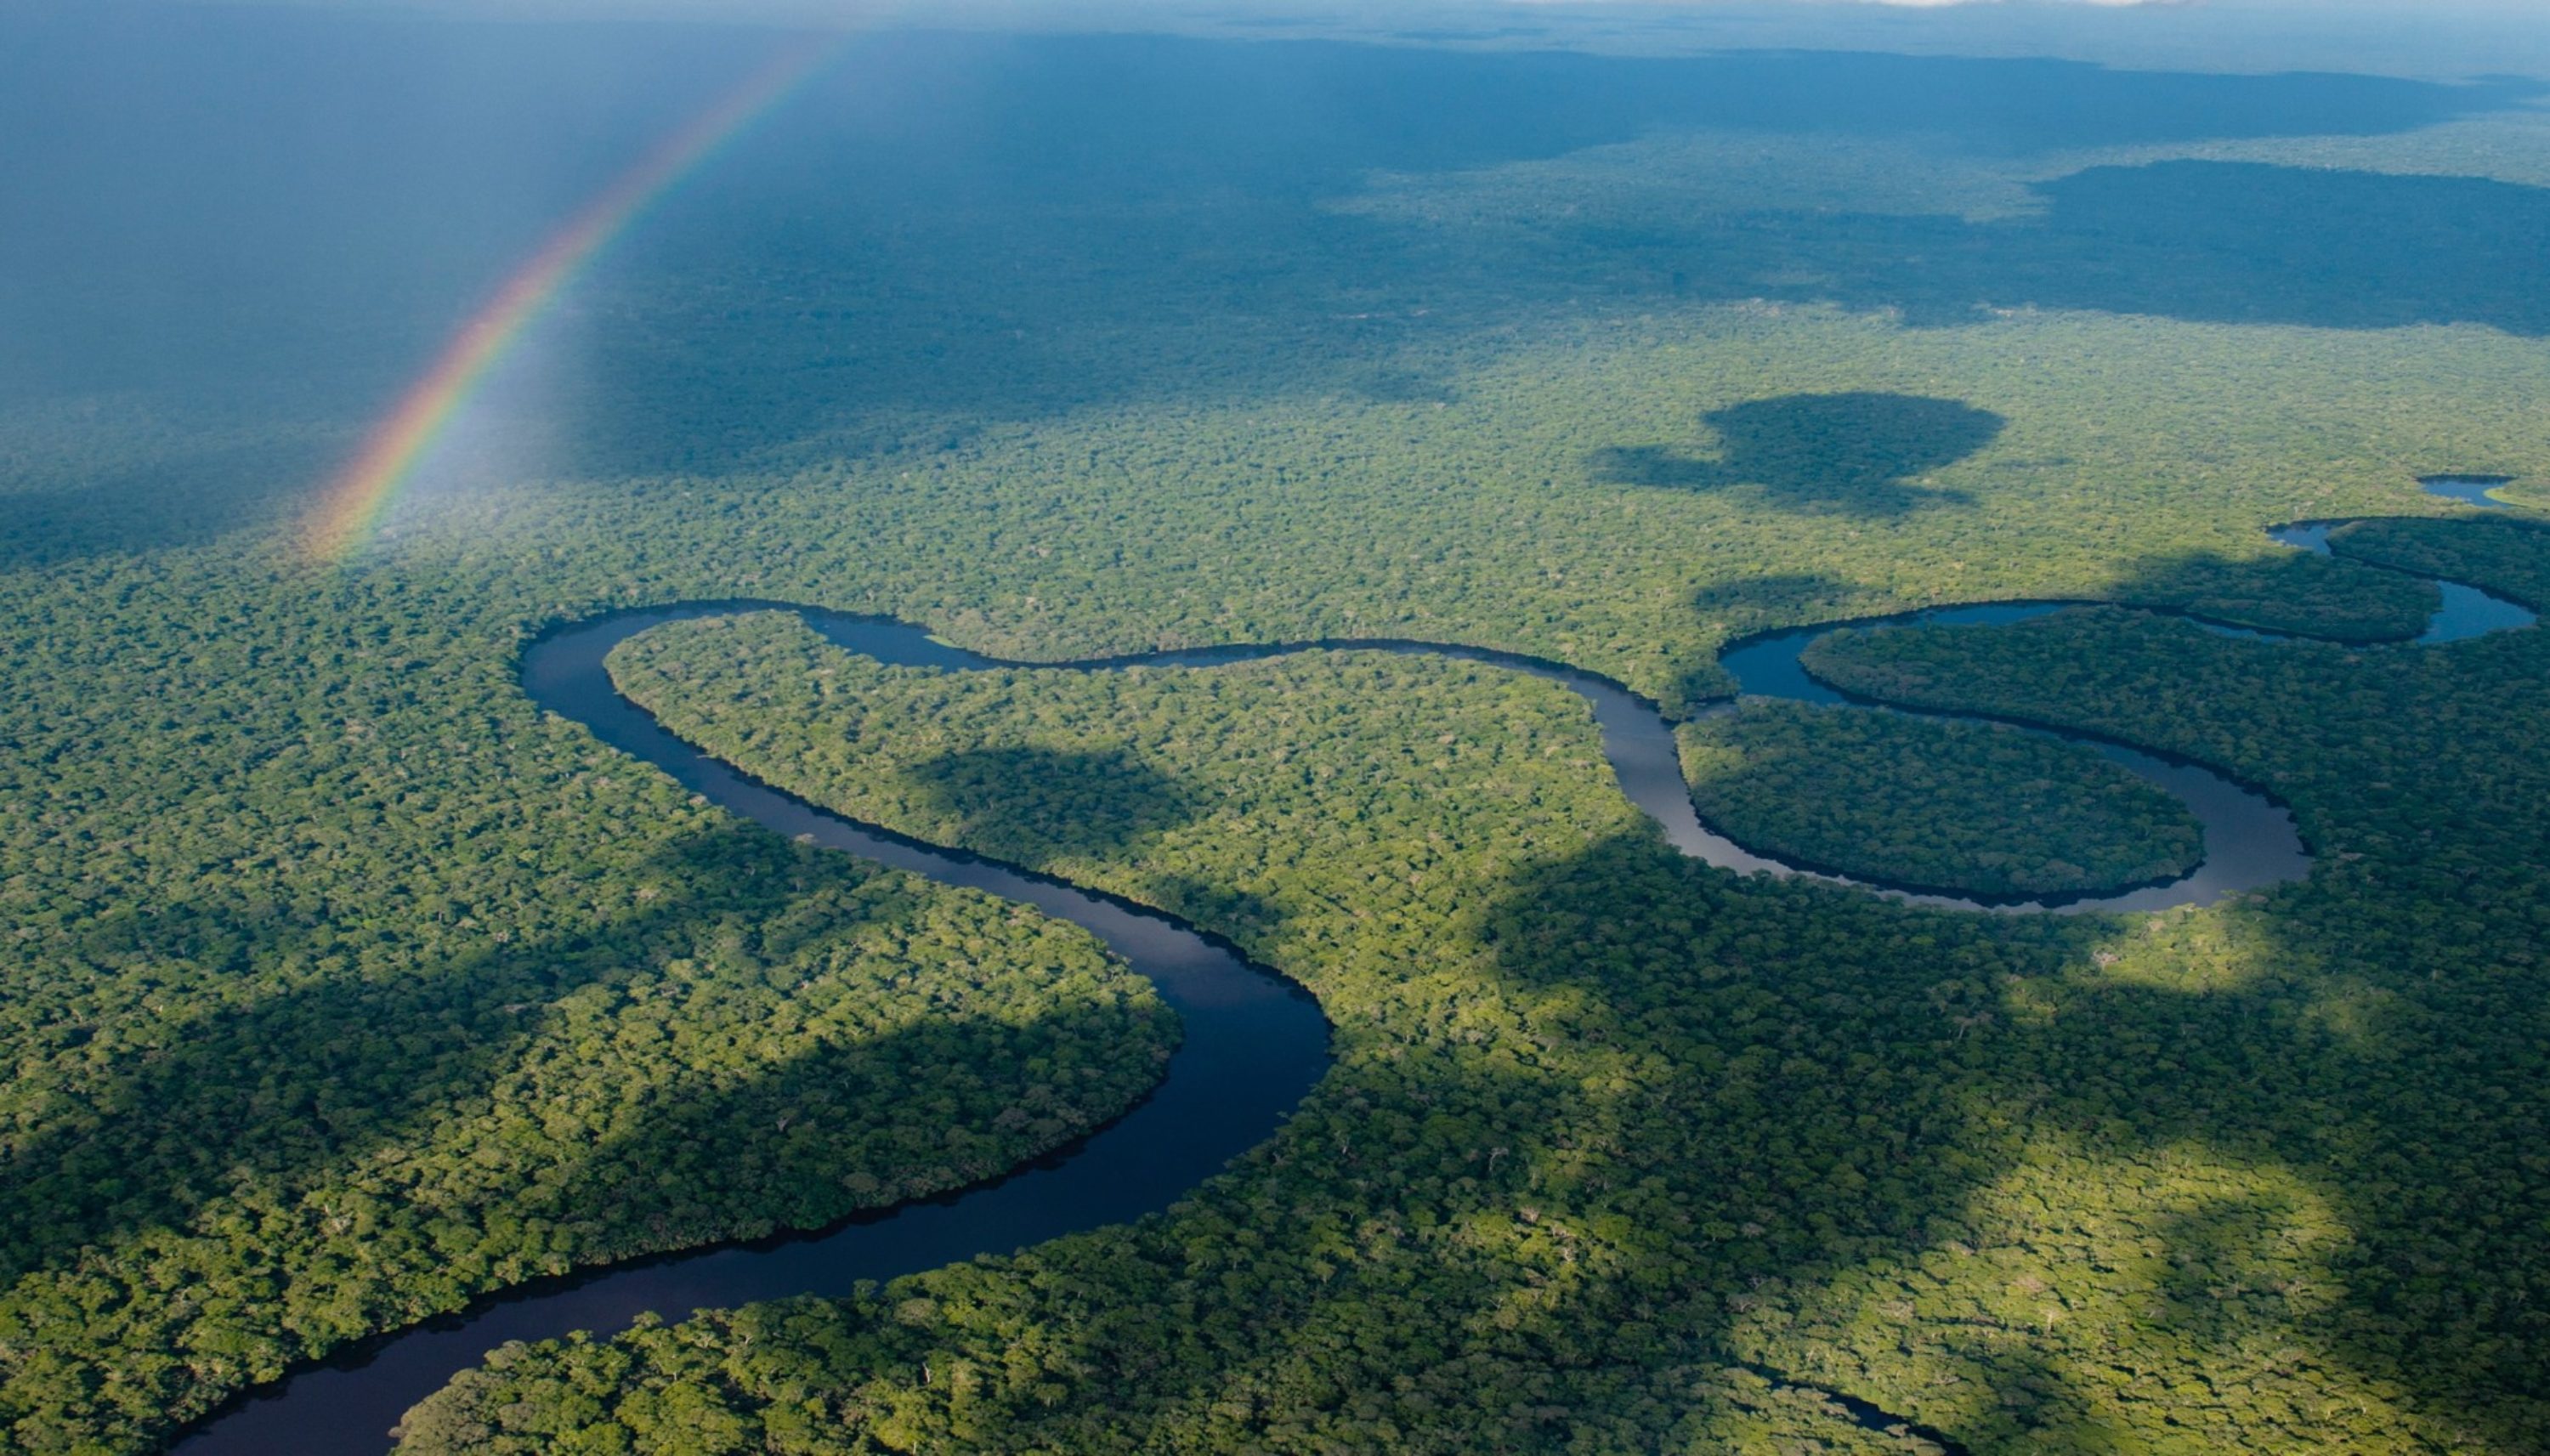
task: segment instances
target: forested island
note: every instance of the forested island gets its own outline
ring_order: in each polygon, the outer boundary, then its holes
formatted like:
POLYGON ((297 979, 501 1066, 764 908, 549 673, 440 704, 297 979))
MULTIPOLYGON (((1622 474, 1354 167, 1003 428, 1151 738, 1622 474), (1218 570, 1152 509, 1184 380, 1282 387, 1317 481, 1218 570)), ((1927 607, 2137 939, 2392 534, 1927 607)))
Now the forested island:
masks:
POLYGON ((533 703, 518 674, 540 633, 638 604, 776 600, 896 617, 973 650, 1043 663, 1223 643, 1403 638, 1520 652, 1618 681, 1674 718, 1702 814, 1804 860, 1894 883, 2011 896, 2165 878, 2202 851, 2176 806, 2044 739, 1866 711, 1736 704, 1720 651, 1756 633, 1961 602, 2080 602, 2029 624, 1838 632, 1805 666, 1875 700, 2053 724, 2200 761, 2290 806, 2312 858, 2301 882, 2163 914, 1976 914, 1693 863, 1623 799, 1583 699, 1496 665, 1349 650, 1124 672, 888 667, 750 610, 643 632, 611 659, 623 690, 695 744, 817 805, 1172 914, 1316 996, 1334 1062, 1279 1132, 1158 1213, 827 1298, 696 1302, 569 1341, 488 1349, 365 1450, 436 1452, 1608 1450, 2528 1452, 2550 1446, 2550 1162, 2542 1158, 2550 636, 2409 645, 2444 579, 2550 606, 2550 321, 2535 283, 2550 200, 2541 82, 2243 49, 2208 64, 2013 39, 1998 60, 1770 47, 1666 27, 1469 36, 868 34, 648 203, 486 371, 364 533, 323 560, 307 547, 311 504, 471 316, 576 218, 769 61, 757 27, 506 23, 239 8, 137 27, 50 13, 0 14, 0 1450, 220 1452, 226 1401, 524 1284, 945 1196, 1066 1147, 1151 1094, 1181 1031, 1148 982, 1057 919, 762 831, 533 703), (2276 545, 2265 527, 2344 519, 2324 556, 2276 545), (2438 473, 2503 480, 2468 505, 2418 488, 2438 473), (2152 608, 2311 638, 2242 639, 2152 608))

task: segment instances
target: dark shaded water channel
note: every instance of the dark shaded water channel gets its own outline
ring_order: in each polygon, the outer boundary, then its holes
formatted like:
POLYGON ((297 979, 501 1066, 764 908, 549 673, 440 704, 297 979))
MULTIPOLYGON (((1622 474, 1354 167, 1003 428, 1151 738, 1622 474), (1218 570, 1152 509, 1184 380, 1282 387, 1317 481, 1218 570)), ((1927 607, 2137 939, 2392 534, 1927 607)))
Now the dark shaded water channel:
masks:
MULTIPOLYGON (((886 663, 936 668, 1212 666, 1324 646, 1427 654, 1493 663, 1552 679, 1590 702, 1619 785, 1681 852, 1730 870, 1832 879, 1916 904, 1983 910, 2136 911, 2199 903, 2302 877, 2310 865, 2288 810, 2210 769, 2109 741, 2028 728, 2089 746, 2178 796, 2205 826, 2206 861, 2178 881, 2068 901, 1992 903, 1850 880, 1757 855, 1711 829, 1694 813, 1669 725, 1653 705, 1615 683, 1556 663, 1463 646, 1390 640, 1232 646, 1064 664, 1013 664, 949 646, 912 625, 778 603, 727 601, 631 610, 566 626, 536 641, 520 671, 528 696, 725 808, 779 832, 1025 904, 1089 929, 1154 985, 1182 1020, 1183 1040, 1153 1094, 1116 1121, 1000 1179, 936 1198, 872 1212, 823 1231, 645 1259, 517 1287, 448 1315, 368 1342, 227 1406, 175 1446, 187 1455, 378 1453, 404 1410, 504 1342, 624 1328, 642 1311, 669 1315, 796 1295, 845 1295, 851 1288, 1159 1212, 1270 1134, 1325 1070, 1327 1026, 1309 994, 1242 959, 1228 943, 1120 899, 854 823, 766 785, 680 740, 613 689, 603 659, 621 641, 666 622, 761 609, 792 610, 833 642, 886 663)), ((1854 701, 1806 673, 1799 653, 1840 623, 1754 637, 1721 656, 1743 694, 1831 703, 1854 701)), ((2529 611, 2472 588, 2444 582, 2445 604, 2418 641, 2444 641, 2532 623, 2529 611)), ((1940 609, 1886 620, 1909 624, 2003 624, 2049 614, 2065 604, 2008 604, 1940 609)), ((1955 1442, 1842 1393, 1827 1392, 1862 1425, 1910 1430, 1955 1453, 1955 1442)), ((2277 538, 2325 553, 2330 523, 2280 528, 2277 538)))

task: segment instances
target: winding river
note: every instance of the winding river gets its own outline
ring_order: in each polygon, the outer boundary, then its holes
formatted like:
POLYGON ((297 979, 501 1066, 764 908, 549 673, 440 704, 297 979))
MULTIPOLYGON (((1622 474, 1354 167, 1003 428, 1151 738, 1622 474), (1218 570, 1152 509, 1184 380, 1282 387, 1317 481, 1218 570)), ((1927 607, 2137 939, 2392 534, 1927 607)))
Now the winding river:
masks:
MULTIPOLYGON (((2201 903, 2302 877, 2310 863, 2287 809, 2210 768, 2102 739, 2021 726, 2089 746, 2181 798, 2205 827, 2206 860, 2184 878, 2105 896, 1994 903, 1846 879, 1757 855, 1706 826, 1692 808, 1669 724, 1652 704, 1614 682, 1552 662, 1463 646, 1388 639, 1207 648, 1062 664, 1012 664, 947 645, 909 624, 763 601, 719 601, 626 611, 567 625, 538 639, 522 659, 521 682, 531 698, 727 809, 779 832, 1025 904, 1087 928, 1152 983, 1183 1022, 1183 1040, 1152 1094, 1115 1121, 1001 1178, 935 1198, 867 1213, 826 1230, 635 1261, 506 1290, 457 1312, 368 1341, 221 1407, 174 1446, 189 1456, 378 1453, 404 1410, 504 1342, 621 1329, 645 1310, 670 1314, 796 1295, 845 1295, 859 1281, 883 1280, 1158 1212, 1270 1134, 1325 1071, 1327 1026, 1308 993, 1245 961, 1228 943, 1129 902, 849 821, 767 785, 680 740, 613 689, 603 660, 614 645, 662 623, 749 610, 792 610, 834 643, 887 663, 937 668, 1209 666, 1329 646, 1486 661, 1551 679, 1588 700, 1618 784, 1682 853, 1736 872, 1810 876, 1923 905, 1990 911, 2134 911, 2201 903)), ((1857 702, 1808 674, 1799 654, 1840 623, 1763 635, 1731 646, 1720 658, 1744 694, 1823 702, 1857 702)), ((2417 641, 2444 641, 2532 624, 2530 611, 2470 587, 2440 582, 2446 602, 2417 641)), ((1912 624, 1999 624, 2050 614, 2069 603, 1952 607, 1884 620, 1912 624)), ((1822 1392, 1871 1428, 1906 1427, 1955 1453, 1955 1442, 1842 1393, 1822 1392)), ((2287 544, 2326 552, 2329 522, 2280 528, 2287 544)), ((2487 507, 2487 481, 2464 496, 2472 477, 2436 477, 2428 488, 2487 507)))

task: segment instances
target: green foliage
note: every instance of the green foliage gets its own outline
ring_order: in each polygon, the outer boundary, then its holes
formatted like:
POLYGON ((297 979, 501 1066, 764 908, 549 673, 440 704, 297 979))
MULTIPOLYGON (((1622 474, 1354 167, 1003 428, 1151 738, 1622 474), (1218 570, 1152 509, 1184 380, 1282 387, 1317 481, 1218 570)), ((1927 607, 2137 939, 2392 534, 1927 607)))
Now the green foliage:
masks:
POLYGON ((2550 603, 2550 560, 2544 553, 2539 519, 2505 521, 2482 519, 2453 522, 2403 520, 2366 521, 2341 529, 2332 536, 2332 550, 2401 570, 2486 586, 2503 596, 2536 608, 2550 603))
POLYGON ((2467 728, 2543 722, 2546 638, 2523 632, 2443 650, 2235 642, 2168 620, 2087 611, 2020 627, 1848 634, 1820 667, 1846 674, 1878 647, 1908 665, 1860 687, 2065 721, 2212 757, 2292 795, 2324 858, 2309 882, 2210 909, 2108 921, 1924 913, 1808 884, 1735 881, 1671 855, 1606 783, 1583 711, 1552 686, 1460 664, 1325 653, 1194 672, 939 674, 877 668, 769 616, 679 625, 631 642, 614 671, 682 730, 785 784, 912 831, 1029 857, 1193 917, 1311 985, 1337 1025, 1338 1066, 1278 1137, 1162 1216, 899 1282, 855 1300, 755 1306, 596 1343, 507 1349, 410 1417, 407 1450, 675 1450, 703 1410, 743 1450, 1729 1449, 1825 1439, 1839 1449, 1902 1449, 1838 1421, 1816 1389, 1872 1401, 1983 1450, 2525 1451, 2550 1436, 2542 1346, 2526 1334, 2550 1168, 2524 1153, 2539 1119, 2541 825, 2543 758, 2467 728), (1079 834, 1059 813, 1013 826, 948 805, 934 764, 1013 764, 1007 788, 1034 805, 1037 752, 1100 763, 1147 818, 1079 834))
POLYGON ((1996 726, 1766 700, 1682 725, 1676 731, 1686 774, 1703 817, 1738 841, 1804 863, 1899 885, 1997 896, 2106 890, 2183 875, 2203 855, 2202 829, 2166 792, 2082 747, 1996 726))
MULTIPOLYGON (((2539 198, 2444 177, 2539 180, 2529 113, 2457 129, 2329 138, 2192 135, 2295 79, 2207 77, 2192 111, 2174 82, 2057 67, 2021 117, 2073 119, 2057 153, 1972 113, 1943 141, 1929 118, 1990 88, 1909 81, 1856 132, 1829 126, 1830 85, 1773 87, 1814 113, 1642 135, 1635 108, 1544 130, 1514 104, 1488 138, 1351 149, 1319 125, 1074 129, 1066 106, 1020 159, 829 134, 677 194, 589 276, 352 564, 322 570, 295 554, 291 517, 477 290, 466 268, 317 296, 406 297, 405 315, 296 313, 236 294, 167 267, 112 329, 136 366, 84 377, 14 333, 0 488, 0 1446, 130 1451, 281 1366, 539 1271, 831 1214, 1016 1159, 1062 1130, 1001 1123, 1051 1085, 1050 1121, 1099 1117, 1146 1084, 1171 1028, 1086 939, 989 903, 770 843, 526 707, 511 674, 525 631, 619 604, 750 594, 899 614, 979 648, 1047 658, 1202 642, 1393 634, 1561 657, 1682 709, 1729 691, 1716 652, 1746 631, 1959 600, 2096 597, 2369 637, 2411 630, 2428 598, 2406 578, 2271 547, 2258 528, 2296 518, 2439 511, 2410 477, 2452 468, 2550 478, 2550 367, 2531 271, 2539 198), (2272 198, 2321 272, 2263 296, 2254 196, 2272 198), (2278 168, 2140 166, 2192 154, 2278 168)), ((930 1275, 860 1301, 739 1310, 476 1371, 411 1428, 418 1446, 1187 1448, 1886 1449, 1809 1388, 1853 1393, 1991 1448, 2542 1449, 2540 983, 2537 640, 2489 640, 2434 654, 2228 644, 2171 625, 2091 619, 1992 637, 1995 653, 2084 633, 1982 684, 2259 774, 2303 807, 2322 871, 2267 902, 2121 925, 1984 922, 1808 886, 1738 886, 1666 855, 1606 781, 1582 708, 1545 686, 1442 664, 1312 656, 1215 674, 943 680, 834 663, 763 623, 641 644, 664 705, 845 806, 1178 909, 1313 985, 1337 1022, 1340 1069, 1277 1141, 1163 1218, 930 1275), (675 666, 747 693, 719 715, 675 666)), ((2533 596, 2530 538, 2502 528, 2362 527, 2340 550, 2450 565, 2533 596)), ((1169 83, 1231 98, 1298 95, 1128 65, 1090 109, 1169 83)), ((873 107, 897 128, 970 116, 922 65, 927 104, 873 107)), ((461 220, 432 233, 499 274, 507 251, 461 220)), ((2488 103, 2438 87, 2400 127, 2488 103)), ((276 235, 339 243, 288 195, 276 235)))
POLYGON ((273 613, 288 584, 198 585, 180 605, 128 576, 127 601, 160 626, 147 637, 71 609, 40 630, 81 671, 16 675, 0 736, 38 750, 9 781, 0 846, 0 911, 15 929, 0 1010, 15 1057, 0 1109, 0 1425, 12 1450, 138 1444, 237 1388, 356 1337, 451 1309, 482 1292, 634 1254, 804 1226, 995 1174, 1116 1113, 1148 1087, 1176 1029, 1155 997, 1077 928, 737 826, 521 706, 501 652, 468 651, 485 631, 442 618, 273 613), (136 802, 168 807, 146 835, 122 818, 136 802), (469 776, 503 742, 508 768, 469 776))
MULTIPOLYGON (((2363 1344, 2399 1351, 2410 1378, 2427 1389, 2466 1392, 2472 1410, 2464 1444, 2517 1449, 2539 1444, 2538 1353, 2529 1307, 2549 1273, 2537 1262, 2544 1164, 2522 1148, 2541 1116, 2542 978, 2545 762, 2532 739, 2545 712, 2545 638, 2534 631, 2434 647, 2350 648, 2230 641, 2174 623, 2109 611, 2083 611, 1992 632, 1941 629, 1838 634, 1817 654, 1816 670, 1852 688, 1898 700, 2033 716, 2152 743, 2226 766, 2288 797, 2322 858, 2311 879, 2269 896, 2262 921, 2278 929, 2271 955, 2245 954, 2207 929, 2206 951, 2178 965, 2128 956, 2109 971, 2197 992, 2288 967, 2306 968, 2317 989, 2291 1013, 2339 1054, 2290 1119, 2264 1103, 2243 1119, 2287 1145, 2318 1148, 2311 1199, 2335 1199, 2345 1245, 2336 1283, 2313 1291, 2363 1344), (2306 1117, 2363 1116, 2381 1134, 2304 1130, 2306 1117)), ((2335 548, 2414 565, 2535 601, 2550 578, 2550 536, 2525 524, 2373 523, 2338 534, 2335 548)), ((2245 1296, 2259 1285, 2246 1275, 2227 1286, 2245 1296)))

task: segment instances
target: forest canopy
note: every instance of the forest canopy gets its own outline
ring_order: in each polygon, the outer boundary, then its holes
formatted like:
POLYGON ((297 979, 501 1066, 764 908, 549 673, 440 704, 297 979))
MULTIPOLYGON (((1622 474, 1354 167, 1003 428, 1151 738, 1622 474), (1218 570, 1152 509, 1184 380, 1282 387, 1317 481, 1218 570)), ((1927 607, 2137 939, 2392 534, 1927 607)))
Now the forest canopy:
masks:
MULTIPOLYGON (((1176 912, 1315 991, 1338 1064, 1280 1135, 1155 1217, 825 1301, 691 1312, 473 1369, 407 1427, 413 1449, 1824 1449, 1902 1452, 1845 1395, 1978 1450, 2536 1451, 2550 1446, 2544 1266, 2542 635, 2404 648, 2435 597, 2401 566, 2550 604, 2538 525, 2474 521, 2415 477, 2485 472, 2532 523, 2550 477, 2541 88, 2257 66, 2211 73, 1915 55, 1571 53, 1557 39, 1387 44, 879 33, 666 195, 553 299, 342 562, 305 553, 302 515, 466 320, 619 177, 769 58, 764 29, 459 22, 308 7, 0 12, 0 1448, 140 1453, 275 1374, 540 1274, 824 1221, 1012 1167, 1142 1096, 1178 1033, 1151 991, 1067 925, 760 832, 531 704, 516 675, 539 631, 629 605, 760 598, 894 615, 975 649, 1042 661, 1196 644, 1404 637, 1522 651, 1609 676, 1683 716, 1733 693, 1718 652, 1749 633, 1960 601, 2109 603, 2022 627, 1837 636, 1828 670, 1890 700, 2065 722, 2207 761, 2291 801, 2317 860, 2308 881, 2193 913, 2076 921, 1922 912, 1829 885, 1745 883, 1675 857, 1618 796, 1581 701, 1496 668, 1333 652, 1203 672, 944 674, 880 669, 749 616, 641 638, 615 667, 688 733, 830 804, 1176 912), (2131 609, 2166 606, 2358 644, 2232 641, 2131 609), (2264 527, 2362 516, 2327 558, 2282 549, 2264 527)), ((1987 801, 1962 739, 1882 765, 1987 801)), ((2072 797, 2029 822, 2046 855, 2101 874, 2072 797)), ((1845 807, 1904 804, 1899 777, 1845 807)))
MULTIPOLYGON (((2490 1069, 2524 1064, 2536 1035, 2537 827, 2477 806, 2541 802, 2540 758, 2474 744, 2465 723, 2541 721, 2539 632, 2434 649, 2254 642, 2142 614, 2086 611, 2015 626, 1845 633, 1818 666, 1861 692, 2065 723, 2207 758, 2289 795, 2324 859, 2310 881, 2206 910, 2079 921, 1921 912, 1797 882, 1735 881, 1673 855, 1603 780, 1589 723, 1553 687, 1459 663, 1324 653, 1202 671, 940 673, 867 665, 776 616, 679 625, 630 642, 613 664, 626 688, 690 736, 798 791, 908 831, 1043 862, 1220 928, 1315 989, 1337 1023, 1338 1067, 1277 1140, 1162 1217, 899 1283, 867 1299, 759 1306, 620 1338, 508 1351, 410 1416, 405 1449, 530 1451, 558 1436, 648 1450, 673 1410, 713 1412, 726 1449, 1130 1448, 1149 1440, 1401 1442, 1460 1408, 1471 1445, 1832 1443, 1837 1449, 1906 1449, 1848 1423, 1839 1392, 1980 1449, 2521 1450, 2540 1428, 2517 1299, 2455 1283, 2450 1267, 2533 1280, 2539 1180, 2527 1163, 2471 1161, 2541 1115, 2490 1069), (1067 748, 1139 805, 1182 804, 1138 831, 971 818, 940 794, 940 762, 1033 802, 1040 765, 1067 748), (1128 1281, 1179 1325, 1086 1317, 1059 1290, 1128 1281), (1466 1330, 1458 1360, 1427 1335, 1451 1312, 1466 1330), (1411 1367, 1427 1378, 1383 1395, 1376 1372, 1411 1367)), ((2501 544, 2541 552, 2541 534, 2456 525, 2464 573, 2501 544)))
POLYGON ((1810 704, 1762 701, 1682 725, 1676 734, 1695 802, 1706 820, 1749 847, 1830 870, 1898 886, 2003 897, 2106 891, 2182 876, 2204 855, 2202 830, 2188 811, 2164 791, 2083 747, 2001 727, 1810 704))

